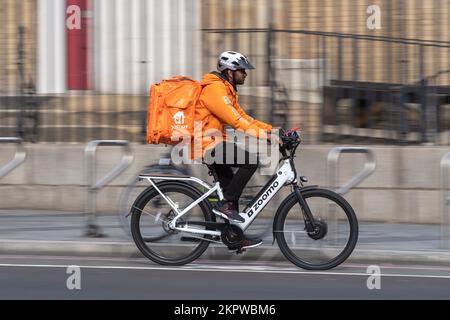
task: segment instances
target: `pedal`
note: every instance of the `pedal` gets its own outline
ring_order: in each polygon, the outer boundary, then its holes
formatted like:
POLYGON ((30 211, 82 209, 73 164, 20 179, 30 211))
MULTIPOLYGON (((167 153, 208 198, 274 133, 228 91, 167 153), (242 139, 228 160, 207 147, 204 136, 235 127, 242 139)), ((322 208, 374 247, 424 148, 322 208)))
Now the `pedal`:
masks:
POLYGON ((233 248, 234 249, 229 248, 229 252, 231 253, 235 253, 237 255, 241 255, 245 253, 246 251, 246 249, 244 248, 237 248, 239 249, 233 248))

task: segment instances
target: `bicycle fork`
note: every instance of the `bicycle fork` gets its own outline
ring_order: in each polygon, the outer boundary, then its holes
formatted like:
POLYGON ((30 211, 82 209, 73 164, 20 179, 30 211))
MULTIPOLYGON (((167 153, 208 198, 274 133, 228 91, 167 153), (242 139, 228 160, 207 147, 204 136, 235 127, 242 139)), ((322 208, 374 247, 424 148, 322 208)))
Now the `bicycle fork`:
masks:
MULTIPOLYGON (((313 234, 317 232, 317 227, 316 222, 308 205, 301 193, 301 188, 296 184, 293 186, 296 197, 301 208, 303 214, 303 218, 305 222, 305 228, 308 233, 309 234, 313 234)), ((312 186, 304 189, 302 190, 317 188, 314 186, 312 186)))

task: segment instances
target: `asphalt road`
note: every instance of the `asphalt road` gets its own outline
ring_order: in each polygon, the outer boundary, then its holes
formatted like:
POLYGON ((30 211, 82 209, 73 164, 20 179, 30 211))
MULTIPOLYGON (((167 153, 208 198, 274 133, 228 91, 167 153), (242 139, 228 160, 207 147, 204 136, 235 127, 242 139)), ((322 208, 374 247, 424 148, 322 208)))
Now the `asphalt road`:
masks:
POLYGON ((276 262, 258 263, 244 262, 240 263, 199 261, 185 267, 162 267, 142 259, 115 259, 9 256, 0 256, 0 299, 108 299, 181 300, 287 300, 310 299, 450 299, 450 267, 427 266, 382 265, 372 270, 366 265, 347 264, 334 270, 322 272, 312 272, 301 270, 287 263, 276 262), (68 268, 75 265, 79 268, 68 268), (377 272, 382 272, 379 278, 377 272))

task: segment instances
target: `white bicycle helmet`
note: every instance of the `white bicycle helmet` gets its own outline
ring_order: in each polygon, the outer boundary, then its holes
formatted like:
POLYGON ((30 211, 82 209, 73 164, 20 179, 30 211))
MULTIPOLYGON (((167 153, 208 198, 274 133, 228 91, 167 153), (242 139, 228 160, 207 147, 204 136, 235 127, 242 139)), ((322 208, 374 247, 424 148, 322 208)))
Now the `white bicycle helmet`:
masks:
POLYGON ((255 69, 255 67, 251 64, 246 56, 240 53, 232 51, 226 51, 221 54, 219 58, 218 65, 218 71, 222 72, 223 71, 227 69, 229 69, 233 71, 235 71, 239 69, 255 69))

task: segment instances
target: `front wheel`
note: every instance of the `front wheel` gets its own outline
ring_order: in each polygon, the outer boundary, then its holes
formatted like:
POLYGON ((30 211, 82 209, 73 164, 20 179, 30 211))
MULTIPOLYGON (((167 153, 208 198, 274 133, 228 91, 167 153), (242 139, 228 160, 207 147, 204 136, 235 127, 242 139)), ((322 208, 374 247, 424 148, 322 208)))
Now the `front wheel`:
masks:
POLYGON ((275 237, 280 248, 285 257, 294 264, 304 269, 311 270, 326 270, 334 268, 344 262, 352 253, 356 245, 358 237, 358 222, 353 209, 345 199, 332 191, 321 189, 311 189, 301 191, 302 196, 309 207, 314 220, 315 227, 314 231, 307 227, 308 220, 304 211, 300 206, 295 193, 291 194, 283 203, 277 213, 274 224, 275 237))

